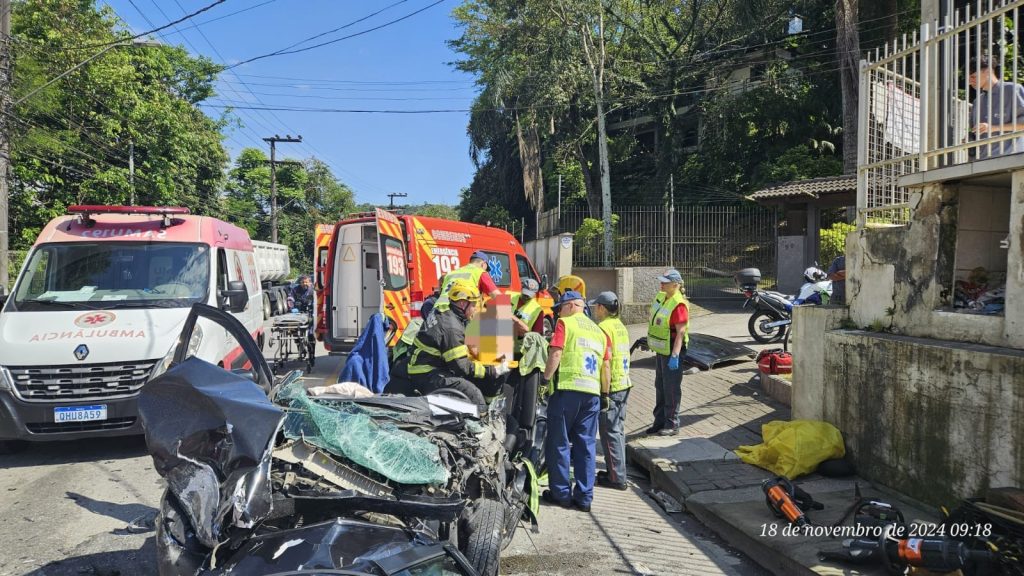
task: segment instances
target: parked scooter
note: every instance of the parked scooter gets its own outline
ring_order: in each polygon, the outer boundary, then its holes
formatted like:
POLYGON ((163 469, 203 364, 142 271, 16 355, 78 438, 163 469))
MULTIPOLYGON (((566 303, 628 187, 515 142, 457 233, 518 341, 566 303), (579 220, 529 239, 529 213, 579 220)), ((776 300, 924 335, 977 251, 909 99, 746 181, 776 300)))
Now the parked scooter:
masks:
POLYGON ((757 286, 761 280, 761 272, 755 268, 743 269, 736 273, 735 280, 747 298, 744 304, 744 308, 753 303, 754 310, 748 322, 748 330, 752 338, 759 343, 769 343, 782 340, 792 322, 792 306, 797 305, 816 305, 827 304, 832 293, 832 282, 827 279, 827 274, 818 267, 808 267, 804 273, 804 283, 797 295, 791 296, 775 291, 759 290, 757 286))

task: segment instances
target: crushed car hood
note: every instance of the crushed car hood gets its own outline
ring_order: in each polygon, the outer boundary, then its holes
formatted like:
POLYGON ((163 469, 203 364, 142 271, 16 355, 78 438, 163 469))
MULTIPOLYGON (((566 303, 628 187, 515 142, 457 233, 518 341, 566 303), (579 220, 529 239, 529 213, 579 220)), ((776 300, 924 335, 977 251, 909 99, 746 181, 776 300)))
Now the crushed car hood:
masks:
POLYGON ((169 490, 180 502, 204 545, 215 547, 221 539, 221 531, 228 524, 250 527, 269 513, 272 501, 269 474, 272 444, 284 418, 284 412, 270 402, 263 390, 250 380, 194 357, 173 367, 144 386, 139 397, 139 408, 147 443, 156 471, 167 480, 169 490))
MULTIPOLYGON (((690 333, 684 360, 688 364, 696 366, 704 370, 709 370, 722 363, 741 360, 755 357, 755 351, 748 347, 719 337, 697 333, 690 333)), ((630 350, 631 354, 638 349, 649 351, 646 336, 635 341, 630 350)))

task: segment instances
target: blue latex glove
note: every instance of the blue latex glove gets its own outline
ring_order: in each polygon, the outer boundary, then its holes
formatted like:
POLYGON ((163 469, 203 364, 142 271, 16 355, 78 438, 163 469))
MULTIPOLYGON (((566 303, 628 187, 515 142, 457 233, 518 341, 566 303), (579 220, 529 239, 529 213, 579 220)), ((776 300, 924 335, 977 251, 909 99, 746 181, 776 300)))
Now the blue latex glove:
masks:
POLYGON ((680 364, 679 355, 671 355, 668 364, 668 368, 674 371, 679 369, 680 364))
POLYGON ((292 308, 291 311, 291 313, 295 314, 299 313, 299 309, 297 308, 292 308))

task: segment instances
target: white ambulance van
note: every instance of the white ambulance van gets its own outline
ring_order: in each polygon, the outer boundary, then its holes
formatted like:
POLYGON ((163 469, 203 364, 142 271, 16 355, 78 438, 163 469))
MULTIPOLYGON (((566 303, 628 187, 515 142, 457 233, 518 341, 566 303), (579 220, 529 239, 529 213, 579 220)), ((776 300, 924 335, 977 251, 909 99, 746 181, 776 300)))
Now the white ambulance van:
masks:
MULTIPOLYGON (((165 368, 193 303, 204 303, 231 312, 262 345, 263 298, 251 240, 246 230, 211 217, 190 215, 186 208, 102 206, 71 206, 68 215, 53 219, 41 232, 0 312, 0 451, 11 451, 29 441, 63 440, 87 437, 141 434, 136 402, 140 387, 165 368)), ((238 342, 216 323, 199 326, 190 343, 193 354, 232 370, 244 371, 251 368, 238 342)))

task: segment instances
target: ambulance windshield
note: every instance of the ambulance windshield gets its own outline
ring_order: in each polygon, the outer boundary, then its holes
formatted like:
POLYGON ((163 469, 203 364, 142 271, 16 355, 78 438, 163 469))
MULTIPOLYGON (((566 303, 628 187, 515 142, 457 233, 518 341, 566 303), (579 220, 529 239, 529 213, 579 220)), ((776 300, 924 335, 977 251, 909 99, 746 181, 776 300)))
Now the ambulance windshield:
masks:
POLYGON ((72 308, 93 309, 164 307, 190 307, 193 303, 205 301, 208 293, 210 268, 208 247, 200 244, 173 243, 95 242, 76 242, 63 244, 43 244, 34 250, 15 290, 15 306, 19 311, 56 310, 72 308))

